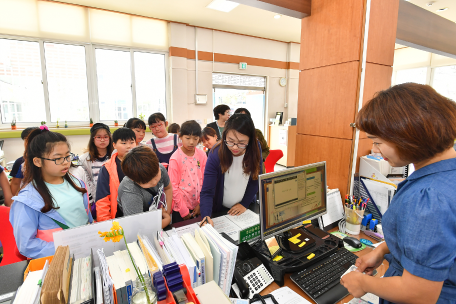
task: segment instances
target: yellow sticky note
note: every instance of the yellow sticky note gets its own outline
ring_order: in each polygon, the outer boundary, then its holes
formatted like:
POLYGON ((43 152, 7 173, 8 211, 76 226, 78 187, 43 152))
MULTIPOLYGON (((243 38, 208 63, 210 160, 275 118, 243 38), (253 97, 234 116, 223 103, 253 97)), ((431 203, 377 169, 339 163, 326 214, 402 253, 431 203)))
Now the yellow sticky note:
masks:
POLYGON ((311 220, 306 220, 308 221, 303 221, 302 225, 303 223, 303 225, 308 224, 312 223, 311 222, 311 220))
POLYGON ((274 261, 278 261, 282 259, 284 257, 282 256, 277 256, 272 260, 274 261))
POLYGON ((127 273, 131 271, 130 270, 128 267, 125 271, 126 271, 127 273))
POLYGON ((303 247, 306 243, 307 242, 301 242, 303 243, 299 244, 299 247, 303 247))
POLYGON ((298 244, 297 243, 301 242, 299 239, 291 238, 288 240, 294 244, 298 244))
POLYGON ((302 235, 299 233, 292 238, 297 238, 302 235))
POLYGON ((310 260, 311 259, 316 256, 315 255, 313 252, 312 254, 311 254, 306 258, 310 260))

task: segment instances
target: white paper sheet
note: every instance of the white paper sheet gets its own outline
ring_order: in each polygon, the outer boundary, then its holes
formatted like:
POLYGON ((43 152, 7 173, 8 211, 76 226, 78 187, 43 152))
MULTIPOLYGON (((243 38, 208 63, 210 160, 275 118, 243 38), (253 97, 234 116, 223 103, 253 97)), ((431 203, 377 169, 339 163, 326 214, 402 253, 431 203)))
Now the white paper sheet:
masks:
MULTIPOLYGON (((271 293, 279 304, 311 304, 311 303, 288 287, 283 287, 271 292, 271 293)), ((273 304, 273 301, 270 299, 266 299, 266 303, 269 304, 273 304)), ((262 303, 259 301, 253 303, 257 304, 262 303)))
POLYGON ((242 214, 237 216, 226 215, 225 217, 230 220, 240 228, 240 230, 246 229, 251 227, 260 223, 259 215, 252 211, 248 209, 242 214))
POLYGON ((344 216, 344 212, 340 191, 336 189, 327 194, 327 214, 323 215, 322 217, 324 226, 327 226, 343 218, 344 216))
POLYGON ((183 234, 188 233, 192 234, 193 237, 194 235, 194 230, 198 228, 200 226, 196 223, 195 223, 193 224, 192 224, 184 226, 177 228, 173 228, 173 229, 166 232, 165 233, 169 236, 170 236, 174 233, 175 233, 180 237, 182 237, 183 234))
POLYGON ((390 202, 391 197, 389 193, 390 190, 393 191, 394 187, 383 183, 371 180, 363 180, 364 183, 372 198, 379 209, 382 215, 385 213, 389 205, 389 200, 390 202))
POLYGON ((235 241, 239 241, 239 235, 240 227, 235 224, 230 220, 229 220, 227 216, 223 216, 221 217, 213 218, 214 226, 215 230, 219 233, 225 232, 227 235, 235 241))

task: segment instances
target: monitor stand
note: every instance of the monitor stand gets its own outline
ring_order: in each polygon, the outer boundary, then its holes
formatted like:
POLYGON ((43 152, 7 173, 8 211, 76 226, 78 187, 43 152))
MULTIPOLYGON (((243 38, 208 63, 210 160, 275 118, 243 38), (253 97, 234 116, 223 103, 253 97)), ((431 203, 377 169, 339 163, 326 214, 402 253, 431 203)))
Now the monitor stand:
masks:
POLYGON ((336 252, 338 248, 344 246, 343 241, 334 235, 326 235, 323 239, 312 233, 304 227, 299 227, 285 232, 276 236, 277 242, 280 248, 278 253, 273 256, 270 252, 268 247, 265 241, 260 241, 251 245, 257 256, 263 263, 271 273, 276 283, 280 286, 284 286, 284 277, 285 273, 293 273, 301 270, 319 261, 336 252), (307 243, 300 247, 303 241, 307 243), (310 241, 305 241, 306 237, 310 241), (300 242, 293 241, 299 239, 300 242))
POLYGON ((297 254, 306 251, 310 248, 315 246, 315 242, 314 237, 302 229, 298 228, 294 228, 284 232, 280 235, 276 237, 278 244, 282 250, 291 253, 297 254))

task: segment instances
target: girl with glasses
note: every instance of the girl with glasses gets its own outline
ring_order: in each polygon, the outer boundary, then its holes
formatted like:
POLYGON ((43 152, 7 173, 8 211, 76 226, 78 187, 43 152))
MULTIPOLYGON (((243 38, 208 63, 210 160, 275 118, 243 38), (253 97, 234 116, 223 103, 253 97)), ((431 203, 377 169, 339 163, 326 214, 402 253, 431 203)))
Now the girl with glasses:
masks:
POLYGON ((208 222, 213 225, 211 218, 213 213, 226 212, 231 215, 239 215, 243 213, 255 199, 258 188, 258 177, 262 172, 261 163, 262 165, 261 147, 257 140, 255 133, 255 128, 252 119, 247 115, 239 115, 237 114, 230 117, 225 126, 225 130, 222 134, 222 140, 212 148, 207 161, 204 176, 203 186, 201 192, 200 207, 203 223, 208 222))
POLYGON ((93 218, 96 218, 96 208, 95 204, 96 200, 96 192, 99 172, 101 168, 110 158, 113 151, 112 138, 109 126, 102 123, 96 123, 90 130, 90 138, 86 152, 79 159, 78 167, 71 167, 70 172, 76 177, 84 181, 87 186, 89 198, 89 201, 93 218))
POLYGON ((33 130, 27 138, 26 151, 24 155, 25 162, 24 185, 17 196, 13 197, 14 202, 10 211, 10 218, 18 250, 22 255, 34 259, 54 255, 55 251, 53 240, 53 232, 64 229, 72 228, 92 223, 93 219, 90 211, 87 190, 83 181, 76 178, 69 173, 70 166, 73 159, 66 137, 60 133, 50 132, 46 126, 41 126, 40 129, 33 130))
POLYGON ((177 134, 170 133, 169 134, 167 130, 168 124, 163 114, 158 112, 151 115, 148 119, 149 128, 155 137, 145 143, 156 153, 160 163, 166 168, 168 168, 169 160, 172 155, 182 144, 177 134))

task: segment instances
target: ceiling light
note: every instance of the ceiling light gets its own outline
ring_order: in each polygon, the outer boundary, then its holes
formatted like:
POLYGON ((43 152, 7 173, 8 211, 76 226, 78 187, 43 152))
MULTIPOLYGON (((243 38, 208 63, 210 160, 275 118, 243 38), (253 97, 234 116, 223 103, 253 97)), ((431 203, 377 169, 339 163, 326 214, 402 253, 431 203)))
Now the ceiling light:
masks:
POLYGON ((438 8, 437 12, 442 12, 448 10, 448 7, 443 8, 439 9, 438 8))
POLYGON ((426 4, 428 6, 432 6, 433 5, 435 1, 433 1, 426 4))
POLYGON ((217 10, 224 12, 229 12, 235 8, 240 4, 238 3, 227 0, 213 0, 210 4, 205 7, 207 8, 217 10))
POLYGON ((278 15, 278 14, 273 17, 276 19, 282 18, 281 17, 281 15, 278 15))

